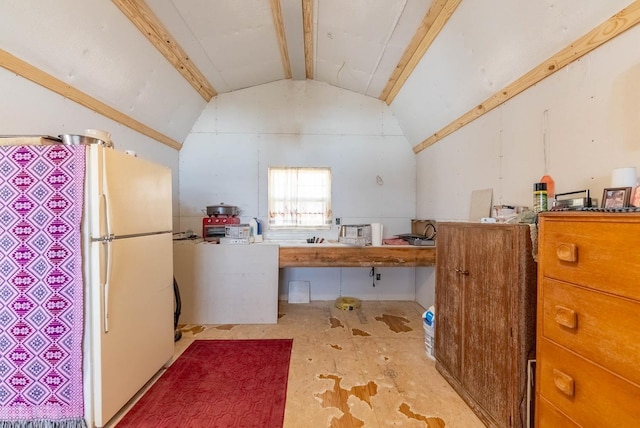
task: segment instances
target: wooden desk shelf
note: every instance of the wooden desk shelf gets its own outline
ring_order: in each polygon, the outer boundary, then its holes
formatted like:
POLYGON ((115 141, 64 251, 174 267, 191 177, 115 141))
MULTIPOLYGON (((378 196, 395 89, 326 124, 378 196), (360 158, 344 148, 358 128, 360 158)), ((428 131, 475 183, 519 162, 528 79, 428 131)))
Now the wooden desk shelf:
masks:
POLYGON ((436 255, 435 247, 405 246, 357 247, 353 246, 332 246, 312 245, 302 246, 280 246, 279 253, 279 268, 294 267, 402 267, 431 266, 435 265, 436 255))

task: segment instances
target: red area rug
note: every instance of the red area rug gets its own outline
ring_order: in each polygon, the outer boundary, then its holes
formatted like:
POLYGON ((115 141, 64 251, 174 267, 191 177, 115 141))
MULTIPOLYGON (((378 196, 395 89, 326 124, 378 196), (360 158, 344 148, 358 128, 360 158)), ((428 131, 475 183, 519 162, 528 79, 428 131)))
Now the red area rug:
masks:
POLYGON ((180 427, 204 428, 259 427, 263 428, 282 427, 283 422, 292 339, 276 340, 195 340, 124 417, 117 425, 118 428, 131 427, 141 428, 180 427))

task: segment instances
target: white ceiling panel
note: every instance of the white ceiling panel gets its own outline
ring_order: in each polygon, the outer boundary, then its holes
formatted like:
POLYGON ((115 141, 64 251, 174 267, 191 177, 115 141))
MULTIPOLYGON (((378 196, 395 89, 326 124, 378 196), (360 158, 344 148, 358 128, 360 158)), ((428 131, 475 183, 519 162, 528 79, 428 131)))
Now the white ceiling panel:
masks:
POLYGON ((276 26, 271 0, 147 0, 147 4, 157 18, 219 94, 285 78, 285 69, 278 39, 279 30, 284 36, 293 79, 302 80, 306 78, 305 55, 310 55, 314 68, 312 77, 316 80, 377 98, 381 93, 428 10, 434 0, 316 0, 309 3, 313 16, 312 38, 314 47, 310 53, 304 51, 303 0, 279 0, 283 26, 281 30, 276 26))
POLYGON ((188 53, 190 59, 207 79, 212 86, 220 93, 230 91, 231 89, 205 51, 202 44, 195 35, 189 25, 190 25, 183 17, 172 0, 146 0, 147 4, 173 37, 178 41, 181 48, 188 53))
POLYGON ((281 6, 285 29, 285 33, 292 75, 293 80, 306 80, 305 60, 302 15, 303 12, 301 0, 281 0, 281 6))
POLYGON ((385 47, 376 69, 372 75, 365 94, 374 97, 379 97, 403 55, 407 47, 411 41, 417 29, 420 25, 432 4, 432 0, 408 0, 404 6, 391 35, 385 45, 385 47))
POLYGON ((212 63, 232 90, 243 88, 284 78, 284 71, 269 0, 245 0, 241 1, 207 0, 198 0, 182 1, 174 0, 173 3, 183 19, 188 23, 189 28, 212 63))
POLYGON ((406 4, 406 0, 358 0, 345 2, 341 0, 323 0, 318 3, 317 46, 316 51, 317 79, 346 89, 361 93, 365 92, 383 54, 388 40, 394 30, 406 4))

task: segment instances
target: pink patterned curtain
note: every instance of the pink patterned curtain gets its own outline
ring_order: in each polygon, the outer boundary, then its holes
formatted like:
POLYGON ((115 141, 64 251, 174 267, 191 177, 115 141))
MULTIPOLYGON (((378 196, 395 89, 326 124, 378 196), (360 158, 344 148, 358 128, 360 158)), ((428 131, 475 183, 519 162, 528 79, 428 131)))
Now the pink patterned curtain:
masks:
POLYGON ((269 196, 269 223, 271 228, 316 228, 329 226, 332 220, 331 201, 331 172, 329 168, 308 168, 282 167, 280 168, 269 168, 268 190, 269 196))
POLYGON ((0 146, 0 427, 84 427, 82 349, 83 327, 83 287, 81 239, 85 161, 85 146, 50 145, 46 146, 0 146))

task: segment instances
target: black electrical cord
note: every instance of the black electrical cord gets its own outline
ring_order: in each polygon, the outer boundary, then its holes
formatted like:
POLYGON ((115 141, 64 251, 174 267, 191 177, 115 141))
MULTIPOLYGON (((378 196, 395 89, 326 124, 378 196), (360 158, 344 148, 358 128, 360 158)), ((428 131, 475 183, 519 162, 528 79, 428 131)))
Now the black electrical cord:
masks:
POLYGON ((182 338, 182 333, 180 329, 178 329, 178 323, 181 312, 181 299, 178 285, 176 280, 174 276, 173 281, 173 287, 175 300, 174 321, 174 343, 182 338))
POLYGON ((369 276, 373 278, 372 282, 372 286, 375 287, 375 267, 372 267, 370 272, 369 276))

